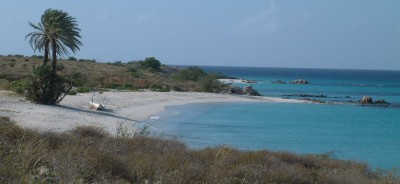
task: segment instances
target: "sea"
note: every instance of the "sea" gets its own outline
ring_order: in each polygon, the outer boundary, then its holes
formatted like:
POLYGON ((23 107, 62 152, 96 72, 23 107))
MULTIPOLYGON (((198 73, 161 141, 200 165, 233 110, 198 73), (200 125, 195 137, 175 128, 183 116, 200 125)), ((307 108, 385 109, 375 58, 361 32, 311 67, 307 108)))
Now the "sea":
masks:
POLYGON ((250 85, 264 96, 297 99, 305 98, 299 95, 304 94, 313 96, 308 98, 325 101, 329 103, 207 103, 193 104, 167 107, 166 111, 158 114, 148 122, 152 128, 152 132, 161 136, 178 138, 186 143, 188 147, 195 149, 218 146, 230 146, 242 150, 265 150, 291 152, 302 154, 329 154, 336 159, 353 160, 369 164, 372 169, 400 169, 400 71, 319 69, 230 67, 218 67, 204 66, 203 69, 209 72, 216 72, 241 79, 253 80, 257 82, 252 84, 233 84, 242 87, 250 85), (375 100, 384 100, 391 104, 382 106, 361 105, 356 102, 366 95, 375 100), (298 79, 306 79, 310 84, 290 84, 289 82, 298 79), (285 84, 274 83, 279 80, 285 82, 285 84))

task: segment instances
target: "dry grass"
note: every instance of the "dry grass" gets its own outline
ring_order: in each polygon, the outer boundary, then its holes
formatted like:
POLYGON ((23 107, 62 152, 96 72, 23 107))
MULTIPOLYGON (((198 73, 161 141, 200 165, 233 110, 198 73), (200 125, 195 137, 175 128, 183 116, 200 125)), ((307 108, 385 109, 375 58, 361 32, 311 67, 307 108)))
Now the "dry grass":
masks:
POLYGON ((290 153, 263 151, 241 151, 228 147, 219 147, 196 150, 189 149, 182 143, 176 140, 163 139, 152 137, 114 137, 100 129, 91 127, 80 127, 68 133, 59 134, 51 133, 40 133, 22 129, 5 117, 0 117, 0 183, 333 183, 358 183, 362 184, 375 183, 400 183, 399 177, 392 174, 378 171, 372 171, 364 164, 348 161, 335 160, 326 155, 299 155, 290 153))

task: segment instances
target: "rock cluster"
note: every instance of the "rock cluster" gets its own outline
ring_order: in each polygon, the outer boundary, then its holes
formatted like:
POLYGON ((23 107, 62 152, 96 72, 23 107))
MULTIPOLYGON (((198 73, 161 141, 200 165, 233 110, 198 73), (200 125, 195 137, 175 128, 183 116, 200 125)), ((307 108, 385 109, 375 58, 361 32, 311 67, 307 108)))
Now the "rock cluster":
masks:
POLYGON ((243 88, 242 88, 235 86, 230 86, 227 92, 230 94, 241 95, 257 96, 261 96, 256 90, 251 87, 253 86, 247 86, 243 88))
POLYGON ((287 83, 281 80, 275 80, 277 81, 272 81, 273 84, 285 84, 287 83))
POLYGON ((290 82, 290 84, 309 84, 309 82, 307 80, 303 79, 297 79, 295 80, 290 82))
POLYGON ((251 85, 250 86, 244 87, 243 90, 246 95, 255 96, 261 96, 257 91, 253 89, 251 85))
POLYGON ((373 104, 373 100, 372 99, 370 96, 363 96, 363 97, 359 102, 362 104, 373 104))

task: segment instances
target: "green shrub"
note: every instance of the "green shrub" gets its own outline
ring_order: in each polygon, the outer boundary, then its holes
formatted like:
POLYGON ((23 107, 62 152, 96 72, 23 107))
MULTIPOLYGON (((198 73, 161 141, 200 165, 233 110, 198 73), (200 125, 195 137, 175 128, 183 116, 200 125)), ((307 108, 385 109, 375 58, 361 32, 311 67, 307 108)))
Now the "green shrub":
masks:
POLYGON ((161 64, 159 60, 158 60, 154 57, 148 57, 150 58, 145 58, 145 60, 144 61, 140 61, 139 63, 141 67, 145 69, 160 70, 160 68, 161 64))
POLYGON ((125 90, 135 90, 138 88, 136 87, 132 84, 123 84, 120 89, 125 90))
POLYGON ((173 74, 173 77, 180 80, 198 81, 201 78, 207 75, 207 73, 203 70, 201 68, 194 66, 196 67, 189 67, 185 69, 177 71, 177 72, 173 74))
POLYGON ((218 79, 218 76, 211 74, 208 75, 199 79, 199 91, 204 92, 217 92, 221 91, 224 85, 216 79, 218 79))
POLYGON ((75 90, 70 90, 68 94, 69 95, 77 95, 77 91, 75 90))
POLYGON ((74 72, 73 74, 72 72, 71 79, 74 86, 83 86, 86 82, 83 76, 80 72, 74 72))
POLYGON ((31 56, 32 58, 43 59, 43 56, 41 55, 33 55, 31 56))
POLYGON ((124 62, 123 64, 122 61, 116 61, 112 63, 111 62, 107 62, 107 64, 111 65, 120 66, 124 66, 124 62))
POLYGON ((27 81, 26 92, 25 94, 27 99, 35 103, 44 104, 50 104, 48 105, 59 103, 65 96, 68 93, 72 86, 67 83, 67 79, 57 75, 50 65, 42 65, 38 67, 33 67, 32 71, 32 75, 27 81))
POLYGON ((23 79, 19 80, 11 82, 11 89, 15 92, 19 94, 24 94, 27 89, 27 83, 26 79, 23 79))
POLYGON ((142 71, 137 69, 133 67, 129 67, 128 69, 128 73, 129 72, 131 76, 136 77, 140 77, 142 75, 142 71))
POLYGON ((154 85, 152 85, 151 88, 152 91, 163 92, 169 92, 170 91, 170 87, 168 86, 154 85))
POLYGON ((77 58, 73 57, 69 57, 68 60, 73 61, 77 61, 77 58))
POLYGON ((79 93, 86 93, 91 92, 91 88, 86 86, 81 86, 83 87, 78 87, 76 91, 79 93))

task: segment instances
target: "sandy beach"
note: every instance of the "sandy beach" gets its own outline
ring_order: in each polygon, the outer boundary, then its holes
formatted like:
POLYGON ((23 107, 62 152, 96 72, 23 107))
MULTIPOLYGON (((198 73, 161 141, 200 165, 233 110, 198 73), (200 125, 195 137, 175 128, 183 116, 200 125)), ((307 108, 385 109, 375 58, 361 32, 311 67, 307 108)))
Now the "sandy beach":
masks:
POLYGON ((92 98, 93 93, 89 93, 79 94, 75 96, 66 96, 62 102, 56 106, 39 105, 28 102, 22 97, 14 95, 8 91, 0 91, 0 116, 6 116, 17 122, 20 126, 41 131, 47 131, 60 132, 67 131, 79 126, 95 126, 103 128, 111 133, 116 133, 117 128, 120 123, 124 123, 127 127, 133 130, 135 129, 135 124, 148 119, 153 115, 162 111, 168 106, 181 105, 193 103, 224 102, 246 102, 265 103, 272 102, 293 103, 300 102, 297 100, 293 100, 269 97, 257 97, 220 94, 189 92, 104 92, 102 95, 97 93, 94 97, 94 102, 105 102, 107 110, 101 111, 92 110, 89 103, 92 98))

